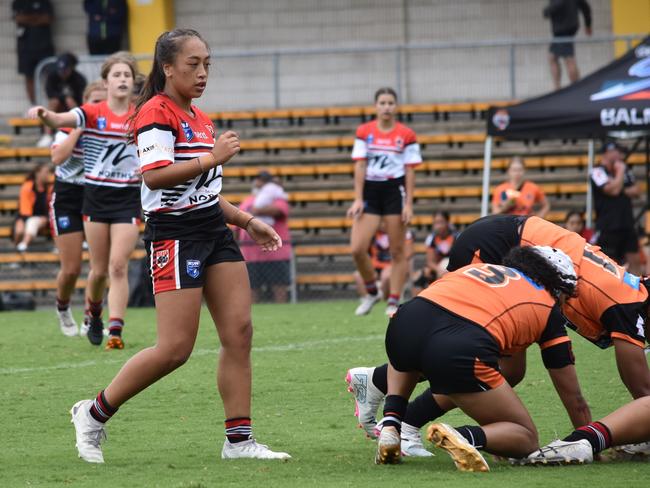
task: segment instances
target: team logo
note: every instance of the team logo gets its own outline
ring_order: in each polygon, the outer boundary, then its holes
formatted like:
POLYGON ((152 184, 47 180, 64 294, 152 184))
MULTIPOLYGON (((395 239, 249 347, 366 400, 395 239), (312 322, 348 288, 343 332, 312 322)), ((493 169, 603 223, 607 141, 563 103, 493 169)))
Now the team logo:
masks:
POLYGON ((367 144, 372 144, 374 140, 374 136, 373 134, 369 134, 366 139, 367 144))
POLYGON ((70 218, 67 216, 61 216, 57 218, 58 226, 62 229, 66 229, 70 227, 70 218))
POLYGON ((395 140, 395 144, 398 150, 400 150, 403 148, 404 142, 402 137, 397 137, 395 140))
POLYGON ((181 121, 181 126, 185 136, 187 142, 192 142, 190 141, 194 138, 194 134, 191 128, 187 122, 183 121, 181 121))
POLYGON ((499 130, 505 130, 508 126, 510 122, 510 117, 508 111, 505 109, 498 109, 494 114, 492 118, 492 122, 495 127, 499 130))
POLYGON ((201 264, 200 260, 188 260, 190 259, 186 260, 186 271, 188 275, 189 276, 194 279, 196 279, 200 274, 200 264, 201 264))
POLYGON ((162 250, 156 251, 154 258, 155 263, 158 268, 162 268, 166 266, 168 264, 169 260, 169 249, 166 249, 162 250))
POLYGON ((99 130, 103 130, 105 129, 107 125, 107 121, 105 117, 101 116, 97 118, 97 127, 99 130))

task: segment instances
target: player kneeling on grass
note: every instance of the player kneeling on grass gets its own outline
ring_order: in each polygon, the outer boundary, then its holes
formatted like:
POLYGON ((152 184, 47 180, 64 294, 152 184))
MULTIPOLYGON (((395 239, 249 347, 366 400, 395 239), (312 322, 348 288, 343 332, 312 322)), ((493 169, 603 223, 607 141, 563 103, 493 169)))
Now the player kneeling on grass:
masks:
POLYGON ((587 424, 577 429, 562 440, 557 440, 550 443, 521 460, 521 464, 579 464, 592 462, 595 455, 612 446, 619 446, 621 452, 631 455, 650 455, 650 395, 635 400, 625 405, 598 421, 587 424))
POLYGON ((478 449, 502 456, 521 458, 538 449, 538 434, 530 415, 499 370, 498 357, 519 352, 535 342, 540 346, 543 360, 560 398, 575 425, 583 425, 591 420, 589 408, 582 396, 574 366, 570 340, 564 327, 565 320, 560 311, 560 304, 575 293, 577 278, 570 258, 561 251, 548 247, 537 246, 510 250, 502 266, 486 264, 469 265, 446 275, 399 309, 390 321, 386 335, 386 350, 390 363, 388 371, 388 388, 375 460, 377 464, 397 463, 401 457, 400 429, 410 395, 421 376, 428 380, 433 393, 445 396, 479 424, 456 429, 444 424, 430 425, 428 438, 450 453, 460 471, 489 471, 488 465, 478 449))

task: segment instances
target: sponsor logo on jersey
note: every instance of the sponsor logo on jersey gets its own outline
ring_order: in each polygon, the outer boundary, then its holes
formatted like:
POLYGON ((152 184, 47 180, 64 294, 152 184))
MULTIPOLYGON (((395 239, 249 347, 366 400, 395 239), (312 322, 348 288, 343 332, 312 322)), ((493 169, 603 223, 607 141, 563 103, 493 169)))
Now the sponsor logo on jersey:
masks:
POLYGON ((57 218, 58 226, 62 229, 66 229, 70 227, 70 220, 69 216, 61 216, 57 218))
POLYGON ((367 144, 372 144, 374 140, 374 136, 372 133, 368 135, 366 139, 367 144))
POLYGON ((105 117, 101 116, 97 118, 97 127, 99 130, 103 130, 105 129, 107 125, 107 121, 105 117))
POLYGON ((188 142, 190 142, 194 138, 194 134, 191 128, 187 122, 183 121, 181 121, 181 126, 185 137, 188 142))
POLYGON ((156 251, 154 258, 155 263, 158 268, 162 268, 166 266, 168 264, 169 260, 169 249, 166 249, 162 250, 156 251))
POLYGON ((505 130, 508 126, 510 122, 510 117, 508 111, 504 109, 498 109, 494 114, 492 120, 493 125, 499 130, 505 130))
POLYGON ((640 277, 632 274, 628 272, 625 272, 623 281, 629 286, 636 290, 639 290, 640 281, 640 277))
POLYGON ((196 279, 200 274, 200 267, 201 263, 200 260, 197 260, 189 259, 187 260, 186 261, 186 271, 187 275, 194 279, 196 279))

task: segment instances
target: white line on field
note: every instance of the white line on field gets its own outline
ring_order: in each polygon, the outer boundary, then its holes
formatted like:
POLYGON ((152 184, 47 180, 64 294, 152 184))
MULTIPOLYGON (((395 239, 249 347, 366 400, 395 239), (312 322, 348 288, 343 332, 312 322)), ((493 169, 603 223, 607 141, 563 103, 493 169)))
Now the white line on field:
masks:
MULTIPOLYGON (((251 350, 255 353, 297 351, 311 349, 317 349, 323 346, 352 342, 361 342, 377 340, 381 340, 385 335, 376 334, 367 336, 353 337, 343 337, 284 344, 255 347, 251 350)), ((118 359, 94 360, 83 361, 76 363, 63 363, 51 366, 31 367, 25 367, 21 368, 17 367, 0 368, 0 375, 16 375, 26 373, 43 372, 48 371, 83 368, 91 366, 112 364, 126 362, 125 358, 118 359)), ((219 349, 197 349, 193 351, 192 356, 216 355, 219 349)))

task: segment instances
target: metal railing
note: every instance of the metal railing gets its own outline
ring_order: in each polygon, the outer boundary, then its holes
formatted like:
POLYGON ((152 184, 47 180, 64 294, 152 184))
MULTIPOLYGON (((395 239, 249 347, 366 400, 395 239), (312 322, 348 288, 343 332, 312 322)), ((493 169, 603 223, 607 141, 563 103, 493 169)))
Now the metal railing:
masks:
MULTIPOLYGON (((575 38, 556 38, 512 39, 460 42, 456 41, 444 42, 375 45, 362 47, 266 49, 213 52, 213 63, 216 67, 218 91, 208 89, 201 104, 215 109, 278 108, 291 106, 365 104, 379 85, 392 85, 399 91, 402 103, 415 103, 434 100, 450 100, 513 99, 532 96, 551 90, 545 51, 550 43, 575 42, 577 50, 577 59, 583 73, 591 72, 613 59, 613 42, 622 41, 630 48, 633 42, 642 39, 644 34, 621 36, 599 36, 575 38)), ((80 56, 78 68, 90 81, 98 77, 103 56, 80 56)), ((42 81, 48 64, 56 58, 47 58, 37 65, 35 79, 42 81)), ((37 99, 40 105, 45 101, 43 90, 38 90, 37 99)), ((137 55, 138 60, 151 60, 151 55, 137 55)))

